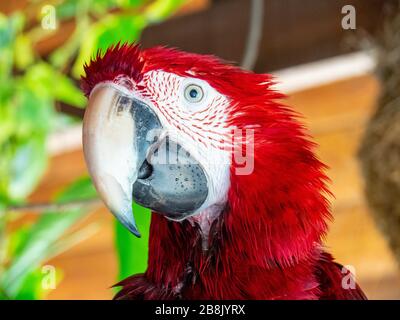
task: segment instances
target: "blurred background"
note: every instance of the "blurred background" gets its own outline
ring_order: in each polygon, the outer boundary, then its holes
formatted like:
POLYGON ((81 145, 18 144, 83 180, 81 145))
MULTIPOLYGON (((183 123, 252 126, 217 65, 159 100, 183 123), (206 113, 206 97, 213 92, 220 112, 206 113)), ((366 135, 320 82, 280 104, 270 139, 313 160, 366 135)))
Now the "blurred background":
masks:
POLYGON ((277 80, 277 88, 289 95, 285 102, 304 115, 306 123, 319 146, 318 155, 329 167, 328 175, 331 179, 333 220, 325 245, 341 264, 350 266, 362 288, 370 299, 400 299, 400 121, 400 13, 398 0, 72 0, 16 0, 0 2, 0 299, 111 299, 114 293, 110 287, 119 280, 146 269, 149 211, 139 207, 135 208, 142 239, 136 239, 117 223, 100 202, 87 174, 81 147, 81 123, 86 101, 78 87, 83 65, 98 50, 120 41, 139 41, 145 48, 161 44, 199 53, 211 53, 253 71, 273 73, 277 80))

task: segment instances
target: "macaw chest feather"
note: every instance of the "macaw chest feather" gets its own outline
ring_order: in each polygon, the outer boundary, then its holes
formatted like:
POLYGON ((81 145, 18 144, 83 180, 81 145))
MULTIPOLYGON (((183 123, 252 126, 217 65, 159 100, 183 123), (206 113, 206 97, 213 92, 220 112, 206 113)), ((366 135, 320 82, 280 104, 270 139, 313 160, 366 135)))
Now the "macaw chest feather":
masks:
POLYGON ((151 237, 148 269, 145 274, 131 277, 119 284, 124 288, 117 294, 116 299, 242 299, 294 298, 298 297, 310 299, 317 298, 318 284, 312 272, 312 264, 316 261, 312 258, 284 271, 277 266, 268 268, 259 265, 250 257, 255 245, 247 241, 248 247, 235 248, 224 228, 224 212, 214 219, 209 229, 208 238, 208 247, 204 249, 204 237, 198 224, 194 224, 187 221, 177 222, 169 221, 157 214, 153 214, 151 229, 151 234, 157 234, 157 237, 151 237), (290 285, 294 288, 288 289, 288 278, 292 278, 290 285), (142 289, 148 293, 141 292, 142 289), (152 293, 147 292, 152 289, 152 293))
POLYGON ((157 214, 153 214, 150 233, 148 270, 144 273, 130 277, 118 284, 123 287, 114 299, 215 299, 219 300, 234 299, 366 299, 358 285, 346 289, 342 288, 343 268, 332 260, 331 255, 325 252, 317 245, 311 248, 302 259, 286 264, 280 264, 275 260, 265 258, 268 248, 259 248, 266 235, 254 234, 258 242, 253 242, 251 234, 244 232, 240 235, 231 234, 226 226, 228 213, 225 209, 213 222, 209 228, 207 249, 204 249, 204 240, 201 227, 186 220, 181 222, 170 221, 157 214))

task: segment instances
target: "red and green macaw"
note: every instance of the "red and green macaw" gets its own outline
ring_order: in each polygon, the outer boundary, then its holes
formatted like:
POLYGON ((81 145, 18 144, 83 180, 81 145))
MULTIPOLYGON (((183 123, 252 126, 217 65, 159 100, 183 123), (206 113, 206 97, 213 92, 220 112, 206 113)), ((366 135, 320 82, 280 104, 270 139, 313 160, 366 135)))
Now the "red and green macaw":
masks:
POLYGON ((364 299, 365 295, 357 285, 344 286, 342 269, 323 248, 322 240, 327 231, 327 222, 331 219, 324 166, 314 155, 314 144, 292 110, 281 102, 283 95, 273 89, 271 75, 246 71, 210 56, 182 52, 175 49, 160 47, 143 50, 136 45, 117 45, 108 49, 104 55, 98 54, 85 68, 86 75, 82 78, 82 88, 89 101, 84 120, 83 137, 84 152, 89 172, 99 194, 108 208, 133 234, 140 236, 132 210, 132 201, 152 210, 147 271, 143 274, 135 275, 121 282, 117 299, 364 299))

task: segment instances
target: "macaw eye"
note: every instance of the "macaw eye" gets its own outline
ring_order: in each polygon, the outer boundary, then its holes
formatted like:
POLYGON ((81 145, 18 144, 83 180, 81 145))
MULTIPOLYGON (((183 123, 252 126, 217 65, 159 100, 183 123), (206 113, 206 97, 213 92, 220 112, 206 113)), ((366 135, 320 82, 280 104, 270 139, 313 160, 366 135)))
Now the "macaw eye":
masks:
POLYGON ((184 96, 187 101, 191 103, 197 103, 201 101, 203 99, 204 95, 203 89, 198 85, 194 84, 191 84, 187 86, 184 91, 184 96))

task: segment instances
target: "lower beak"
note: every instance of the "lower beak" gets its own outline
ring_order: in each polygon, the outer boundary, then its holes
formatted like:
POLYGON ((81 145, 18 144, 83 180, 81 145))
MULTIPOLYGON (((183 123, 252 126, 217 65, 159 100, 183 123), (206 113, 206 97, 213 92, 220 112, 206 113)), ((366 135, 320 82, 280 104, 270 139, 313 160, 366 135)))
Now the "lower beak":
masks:
POLYGON ((117 219, 136 236, 140 237, 132 210, 132 185, 137 178, 139 165, 146 156, 146 152, 150 144, 146 140, 145 134, 152 128, 160 127, 158 120, 149 108, 140 101, 125 95, 111 85, 105 84, 94 89, 90 96, 83 123, 83 149, 86 163, 94 184, 102 200, 117 219), (142 123, 146 120, 147 128, 146 133, 137 126, 138 122, 142 123), (136 117, 141 119, 132 119, 136 117))

